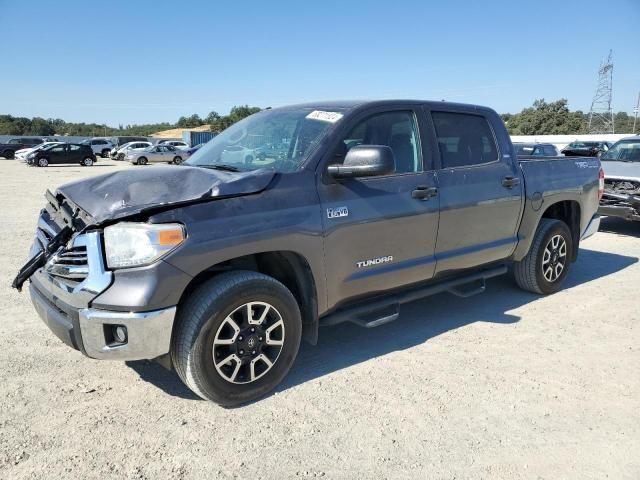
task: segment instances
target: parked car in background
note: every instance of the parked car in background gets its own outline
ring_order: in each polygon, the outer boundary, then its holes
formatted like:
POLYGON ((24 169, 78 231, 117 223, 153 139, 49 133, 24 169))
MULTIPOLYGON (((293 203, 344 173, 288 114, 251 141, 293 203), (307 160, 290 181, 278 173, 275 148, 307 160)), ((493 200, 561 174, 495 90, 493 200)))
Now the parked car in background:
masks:
POLYGON ((551 157, 560 156, 559 152, 555 145, 546 143, 523 143, 515 142, 514 145, 516 152, 517 156, 551 157))
POLYGON ((570 144, 561 150, 561 153, 566 156, 573 156, 596 157, 602 153, 607 151, 611 146, 611 142, 599 141, 575 141, 570 144))
POLYGON ((188 155, 186 156, 190 156, 193 154, 205 145, 205 143, 201 143, 201 144, 196 145, 185 150, 183 151, 188 155))
POLYGON ((79 143, 81 144, 90 146, 95 155, 99 155, 104 158, 108 157, 111 150, 113 149, 114 145, 111 141, 104 138, 94 138, 88 139, 79 143))
POLYGON ((0 157, 3 157, 7 159, 13 159, 16 151, 21 150, 27 148, 31 148, 44 142, 43 138, 15 138, 10 140, 4 144, 0 144, 0 157))
POLYGON ((96 156, 93 151, 90 145, 84 144, 77 144, 63 143, 65 144, 53 145, 37 151, 29 163, 39 167, 46 167, 53 164, 70 164, 77 163, 84 166, 92 166, 97 160, 96 156))
POLYGON ((223 163, 232 164, 241 164, 243 163, 249 165, 257 158, 259 153, 256 149, 247 147, 240 145, 227 145, 221 153, 220 158, 223 163))
POLYGON ((598 212, 602 215, 618 217, 633 221, 640 221, 640 135, 623 139, 614 144, 609 150, 600 157, 604 173, 604 192, 598 212))
POLYGON ((184 152, 170 145, 157 145, 142 149, 130 150, 125 157, 125 159, 133 164, 140 165, 145 165, 149 163, 157 163, 164 162, 168 163, 181 164, 185 156, 184 152))
POLYGON ((35 146, 22 149, 15 152, 15 158, 19 160, 25 160, 32 154, 36 151, 53 145, 61 144, 65 142, 51 141, 53 142, 45 142, 35 146))
POLYGON ((172 140, 164 140, 159 142, 158 141, 158 145, 169 145, 181 150, 185 150, 189 148, 189 146, 186 142, 182 141, 172 140))
POLYGON ((127 143, 134 141, 139 141, 144 142, 148 141, 148 137, 136 136, 117 136, 110 139, 115 148, 120 147, 127 143))
POLYGON ((122 161, 125 157, 129 150, 142 149, 150 147, 152 145, 151 142, 145 141, 133 141, 125 144, 120 147, 112 149, 110 153, 110 157, 115 160, 122 161))

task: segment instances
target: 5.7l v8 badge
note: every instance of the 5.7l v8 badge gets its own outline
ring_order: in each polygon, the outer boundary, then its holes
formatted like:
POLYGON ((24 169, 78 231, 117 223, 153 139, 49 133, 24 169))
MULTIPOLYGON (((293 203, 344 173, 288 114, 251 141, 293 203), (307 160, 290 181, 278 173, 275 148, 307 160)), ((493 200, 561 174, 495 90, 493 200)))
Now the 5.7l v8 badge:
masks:
POLYGON ((345 205, 340 207, 331 208, 327 208, 327 217, 330 219, 343 217, 347 217, 349 214, 348 209, 345 205))

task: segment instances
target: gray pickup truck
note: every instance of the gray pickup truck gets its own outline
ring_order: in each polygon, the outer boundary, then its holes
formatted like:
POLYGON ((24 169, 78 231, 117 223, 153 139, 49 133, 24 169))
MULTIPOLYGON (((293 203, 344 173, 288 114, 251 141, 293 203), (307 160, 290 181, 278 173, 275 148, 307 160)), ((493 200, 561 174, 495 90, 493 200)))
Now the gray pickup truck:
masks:
POLYGON ((46 194, 47 204, 41 212, 29 262, 19 272, 13 286, 20 289, 27 278, 35 310, 54 333, 68 345, 95 359, 155 359, 176 371, 185 384, 199 396, 229 407, 258 398, 279 384, 293 365, 302 338, 314 345, 320 327, 347 321, 370 328, 398 319, 401 304, 443 291, 464 297, 483 292, 487 278, 507 273, 511 265, 518 286, 541 295, 558 291, 578 253, 579 242, 599 229, 597 209, 604 182, 598 158, 518 159, 502 120, 493 110, 476 106, 424 101, 374 101, 306 104, 262 111, 235 124, 209 142, 180 166, 158 166, 115 172, 67 184, 46 194), (280 153, 252 156, 255 151, 280 153))

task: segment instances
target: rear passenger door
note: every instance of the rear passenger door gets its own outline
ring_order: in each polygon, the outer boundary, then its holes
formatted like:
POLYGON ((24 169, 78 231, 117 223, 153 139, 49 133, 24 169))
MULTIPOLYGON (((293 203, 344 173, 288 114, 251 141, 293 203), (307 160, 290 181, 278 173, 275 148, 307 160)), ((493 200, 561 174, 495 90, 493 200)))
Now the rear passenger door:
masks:
POLYGON ((80 163, 84 152, 79 145, 71 144, 68 145, 68 149, 66 161, 69 163, 80 163))
POLYGON ((430 111, 438 145, 440 167, 437 174, 440 197, 440 218, 435 253, 437 274, 472 267, 506 258, 512 254, 517 242, 517 232, 523 204, 523 188, 521 175, 516 159, 512 158, 512 147, 505 129, 495 132, 490 122, 500 122, 499 117, 492 111, 459 108, 449 111, 430 111))

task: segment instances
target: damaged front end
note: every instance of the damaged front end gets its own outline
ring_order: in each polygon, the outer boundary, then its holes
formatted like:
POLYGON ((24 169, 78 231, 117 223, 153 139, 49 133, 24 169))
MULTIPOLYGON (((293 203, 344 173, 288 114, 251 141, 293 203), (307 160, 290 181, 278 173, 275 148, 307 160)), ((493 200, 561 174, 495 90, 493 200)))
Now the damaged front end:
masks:
POLYGON ((630 221, 640 221, 640 181, 628 179, 613 179, 607 178, 605 181, 604 191, 598 211, 599 215, 620 217, 630 221))

